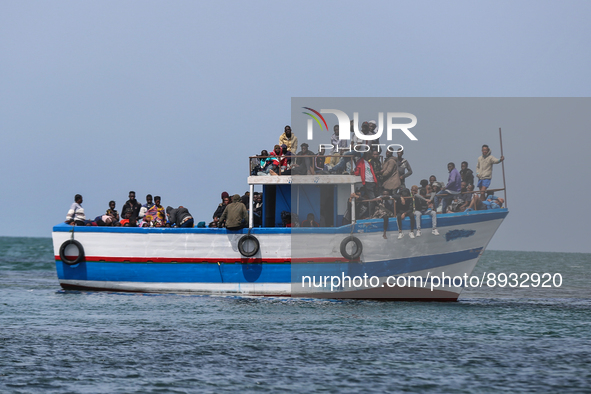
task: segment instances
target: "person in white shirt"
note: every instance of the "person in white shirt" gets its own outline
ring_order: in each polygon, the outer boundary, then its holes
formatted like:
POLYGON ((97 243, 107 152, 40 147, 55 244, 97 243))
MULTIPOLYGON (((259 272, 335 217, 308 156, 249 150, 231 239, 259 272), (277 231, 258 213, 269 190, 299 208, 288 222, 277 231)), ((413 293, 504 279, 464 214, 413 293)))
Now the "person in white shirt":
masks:
POLYGON ((75 202, 71 206, 67 214, 65 223, 72 225, 79 225, 84 226, 86 221, 84 210, 80 204, 84 201, 80 194, 75 194, 75 202))

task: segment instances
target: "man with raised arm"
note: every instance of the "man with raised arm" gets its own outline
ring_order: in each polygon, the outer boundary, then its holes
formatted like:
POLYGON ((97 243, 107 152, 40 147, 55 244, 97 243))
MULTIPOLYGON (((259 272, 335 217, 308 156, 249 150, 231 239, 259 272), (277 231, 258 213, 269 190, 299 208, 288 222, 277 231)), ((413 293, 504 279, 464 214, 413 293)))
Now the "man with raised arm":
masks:
POLYGON ((482 155, 478 159, 476 170, 476 174, 479 180, 477 186, 481 193, 481 199, 485 199, 486 190, 490 187, 492 175, 493 164, 497 164, 502 162, 504 160, 504 156, 502 156, 498 159, 492 156, 490 149, 486 144, 482 146, 482 155))

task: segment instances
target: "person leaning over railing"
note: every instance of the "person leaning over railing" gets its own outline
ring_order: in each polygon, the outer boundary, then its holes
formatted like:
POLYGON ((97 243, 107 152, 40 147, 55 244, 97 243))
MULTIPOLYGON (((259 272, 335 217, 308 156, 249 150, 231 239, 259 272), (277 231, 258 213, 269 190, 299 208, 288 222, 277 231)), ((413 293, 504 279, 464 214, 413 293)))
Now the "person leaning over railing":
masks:
POLYGON ((166 212, 168 216, 168 225, 183 228, 192 228, 194 225, 194 220, 186 207, 180 206, 175 209, 170 206, 166 207, 166 212))

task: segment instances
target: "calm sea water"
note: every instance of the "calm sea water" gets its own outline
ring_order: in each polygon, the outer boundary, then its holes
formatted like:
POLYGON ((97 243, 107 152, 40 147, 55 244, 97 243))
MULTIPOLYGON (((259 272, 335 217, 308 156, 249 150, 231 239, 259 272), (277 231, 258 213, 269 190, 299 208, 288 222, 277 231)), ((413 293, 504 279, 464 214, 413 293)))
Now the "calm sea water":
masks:
POLYGON ((591 335, 590 254, 571 254, 486 251, 474 273, 561 273, 563 280, 562 291, 531 289, 474 289, 465 292, 458 303, 334 301, 169 295, 152 295, 62 291, 56 279, 51 239, 0 238, 0 393, 79 393, 294 392, 494 392, 498 391, 591 392, 591 335))

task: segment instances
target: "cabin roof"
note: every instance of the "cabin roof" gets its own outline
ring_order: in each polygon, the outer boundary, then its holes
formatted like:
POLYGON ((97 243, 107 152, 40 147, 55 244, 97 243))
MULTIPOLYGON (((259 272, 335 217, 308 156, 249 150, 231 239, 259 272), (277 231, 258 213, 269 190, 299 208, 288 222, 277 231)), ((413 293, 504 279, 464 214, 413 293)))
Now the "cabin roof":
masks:
POLYGON ((262 185, 269 184, 267 185, 280 184, 352 184, 361 182, 361 177, 353 175, 283 175, 279 176, 248 176, 248 185, 262 185))

